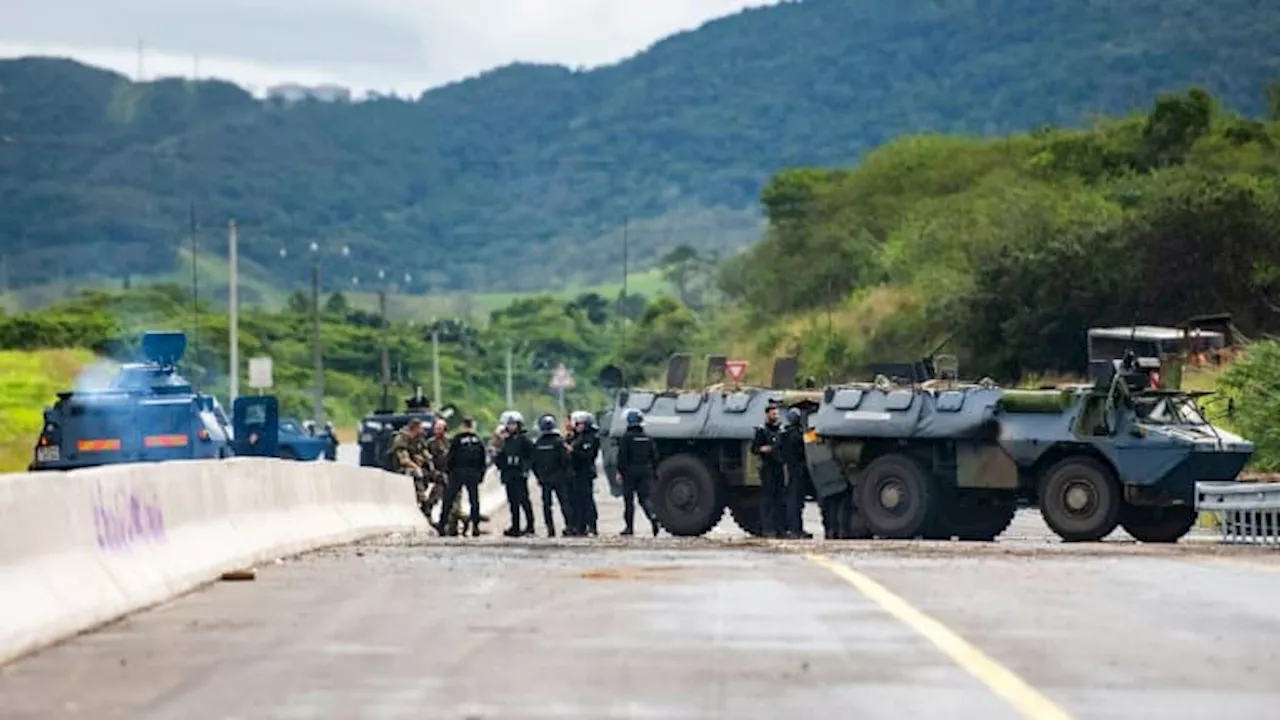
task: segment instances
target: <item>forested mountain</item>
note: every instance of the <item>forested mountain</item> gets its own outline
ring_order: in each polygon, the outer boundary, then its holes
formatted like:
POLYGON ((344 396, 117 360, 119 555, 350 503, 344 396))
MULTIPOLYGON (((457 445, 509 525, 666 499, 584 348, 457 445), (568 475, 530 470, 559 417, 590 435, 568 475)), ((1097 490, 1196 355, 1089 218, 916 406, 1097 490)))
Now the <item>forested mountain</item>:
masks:
POLYGON ((171 80, 134 84, 121 76, 68 61, 33 58, 0 62, 0 242, 11 284, 163 273, 175 267, 193 205, 204 248, 221 253, 226 218, 237 218, 244 255, 254 271, 291 283, 307 276, 307 264, 294 261, 312 240, 325 249, 328 272, 369 277, 379 267, 411 271, 418 290, 526 290, 617 275, 625 225, 631 262, 645 265, 676 244, 726 252, 757 238, 759 191, 775 172, 793 166, 843 166, 899 134, 926 131, 996 134, 1051 124, 1081 124, 1095 113, 1124 113, 1147 106, 1157 93, 1203 84, 1229 108, 1260 115, 1263 87, 1280 73, 1280 12, 1267 0, 1053 0, 812 0, 743 12, 667 39, 623 63, 582 73, 549 66, 513 65, 426 93, 418 99, 381 98, 349 103, 260 101, 230 83, 171 80))

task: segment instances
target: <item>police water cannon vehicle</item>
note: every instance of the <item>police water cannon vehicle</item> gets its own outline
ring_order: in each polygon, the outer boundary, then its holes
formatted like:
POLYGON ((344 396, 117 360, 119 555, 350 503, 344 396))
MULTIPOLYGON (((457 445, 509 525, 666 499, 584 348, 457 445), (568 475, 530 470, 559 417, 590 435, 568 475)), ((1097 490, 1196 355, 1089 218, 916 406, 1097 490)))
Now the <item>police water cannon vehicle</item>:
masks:
POLYGON ((360 449, 360 466, 379 467, 389 470, 393 469, 389 452, 395 433, 407 425, 411 419, 419 418, 429 429, 438 417, 447 420, 456 415, 456 407, 446 404, 438 411, 432 411, 429 399, 423 395, 421 386, 417 386, 413 395, 405 398, 405 408, 402 413, 388 407, 384 396, 383 407, 363 417, 358 431, 358 441, 360 449))
MULTIPOLYGON (((771 387, 757 387, 724 381, 725 357, 716 355, 708 356, 703 387, 685 390, 692 356, 678 353, 669 359, 665 389, 618 389, 612 406, 601 415, 601 445, 605 470, 612 486, 617 486, 616 471, 617 440, 626 429, 625 409, 634 408, 644 412, 644 430, 655 442, 660 458, 651 499, 661 526, 676 536, 701 536, 717 526, 727 508, 738 525, 749 534, 760 535, 760 484, 756 457, 749 451, 755 428, 763 422, 766 408, 774 404, 782 410, 794 406, 806 413, 816 408, 822 393, 816 390, 793 390, 797 369, 796 358, 779 358, 774 365, 771 387)), ((601 385, 621 385, 621 377, 601 378, 601 385)))
POLYGON ((109 464, 226 457, 232 454, 231 438, 233 434, 227 417, 215 397, 197 392, 175 367, 186 351, 186 335, 180 332, 148 332, 142 336, 141 351, 144 362, 124 364, 106 388, 59 392, 56 403, 44 411, 44 425, 34 448, 30 471, 63 470, 109 464))
POLYGON ((1036 503, 1050 528, 1066 541, 1098 541, 1120 526, 1141 542, 1175 542, 1189 531, 1196 521, 1196 481, 1235 481, 1254 452, 1254 444, 1207 422, 1198 403, 1205 393, 1151 387, 1151 375, 1130 352, 1124 359, 1091 362, 1092 382, 1037 390, 1006 389, 989 382, 932 381, 902 386, 881 375, 875 382, 826 387, 818 410, 810 416, 805 455, 818 488, 848 487, 852 494, 850 525, 853 537, 994 539, 1010 524, 1019 496, 1036 503))

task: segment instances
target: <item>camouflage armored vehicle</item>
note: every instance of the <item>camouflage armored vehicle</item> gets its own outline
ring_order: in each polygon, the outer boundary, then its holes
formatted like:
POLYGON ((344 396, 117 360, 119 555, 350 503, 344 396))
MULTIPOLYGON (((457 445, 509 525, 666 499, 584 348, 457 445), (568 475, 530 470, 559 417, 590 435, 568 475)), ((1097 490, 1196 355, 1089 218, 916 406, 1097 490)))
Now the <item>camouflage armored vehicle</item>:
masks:
POLYGON ((1119 525, 1136 538, 1148 542, 1175 542, 1195 524, 1195 482, 1205 480, 1234 481, 1255 450, 1253 444, 1207 423, 1197 402, 1204 394, 1152 387, 1149 374, 1131 353, 1126 359, 1092 362, 1093 383, 1040 390, 1010 390, 990 384, 897 384, 882 376, 874 383, 827 387, 818 411, 812 415, 806 453, 817 486, 843 481, 852 487, 855 525, 864 537, 993 539, 1008 526, 1019 495, 1037 503, 1049 527, 1065 541, 1101 540, 1119 525))
POLYGON ((765 410, 771 403, 786 407, 816 408, 822 393, 816 390, 783 390, 795 384, 796 366, 795 358, 782 358, 775 362, 771 388, 725 385, 723 381, 724 357, 708 357, 706 385, 700 389, 684 389, 690 366, 690 355, 675 355, 669 362, 666 390, 627 389, 619 391, 611 408, 600 414, 603 463, 615 496, 620 492, 615 470, 616 440, 625 430, 625 408, 636 408, 645 413, 645 431, 656 443, 660 458, 652 499, 661 526, 676 536, 701 536, 717 525, 727 508, 740 528, 755 536, 760 533, 759 499, 760 489, 755 456, 749 451, 755 427, 763 422, 765 410))

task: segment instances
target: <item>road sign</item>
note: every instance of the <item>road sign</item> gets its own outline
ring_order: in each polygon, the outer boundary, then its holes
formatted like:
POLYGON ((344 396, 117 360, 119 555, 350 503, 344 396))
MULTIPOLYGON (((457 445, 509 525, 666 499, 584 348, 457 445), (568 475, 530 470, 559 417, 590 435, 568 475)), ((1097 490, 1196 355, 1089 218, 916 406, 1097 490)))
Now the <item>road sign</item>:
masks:
POLYGON ((249 386, 256 389, 264 389, 271 388, 273 384, 273 363, 271 357, 263 356, 249 359, 249 386))
POLYGON ((549 384, 550 388, 560 390, 575 388, 572 372, 567 369, 562 362, 554 370, 549 384))
POLYGON ((724 368, 727 375, 732 379, 735 384, 740 383, 744 376, 748 365, 747 361, 727 360, 724 364, 724 368))

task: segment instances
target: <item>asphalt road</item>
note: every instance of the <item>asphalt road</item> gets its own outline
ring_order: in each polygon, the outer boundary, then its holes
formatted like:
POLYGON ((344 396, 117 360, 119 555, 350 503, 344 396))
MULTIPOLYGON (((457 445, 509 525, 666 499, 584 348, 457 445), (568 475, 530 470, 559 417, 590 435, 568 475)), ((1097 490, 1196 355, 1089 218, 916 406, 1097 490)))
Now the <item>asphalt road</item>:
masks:
MULTIPOLYGON (((744 538, 727 519, 706 539, 618 538, 620 505, 599 489, 603 536, 593 539, 505 539, 497 531, 477 539, 395 536, 310 554, 261 568, 255 581, 215 585, 0 669, 0 717, 15 720, 55 718, 296 719, 325 718, 895 718, 1280 718, 1280 552, 1192 542, 1173 547, 1144 546, 1120 539, 1100 544, 1065 545, 1052 540, 1034 512, 1024 512, 998 543, 762 541, 744 538)), ((506 525, 506 511, 490 506, 495 531, 506 525)), ((488 481, 485 496, 491 503, 497 486, 488 481)))

